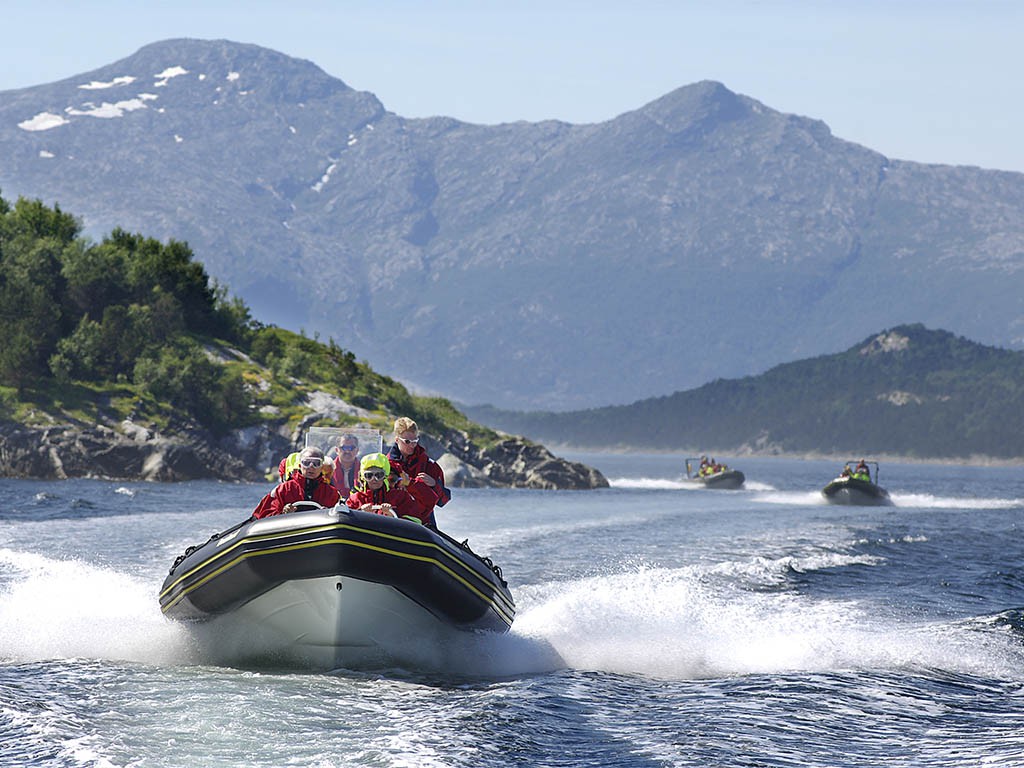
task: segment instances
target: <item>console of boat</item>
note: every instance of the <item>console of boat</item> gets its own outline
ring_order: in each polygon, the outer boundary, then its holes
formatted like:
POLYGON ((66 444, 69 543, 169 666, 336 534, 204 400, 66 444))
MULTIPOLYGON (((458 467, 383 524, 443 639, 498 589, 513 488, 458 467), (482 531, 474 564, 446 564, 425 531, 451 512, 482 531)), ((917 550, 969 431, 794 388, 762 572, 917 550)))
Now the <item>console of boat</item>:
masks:
POLYGON ((440 646, 473 631, 507 632, 515 616, 515 604, 499 567, 445 534, 413 522, 339 506, 327 509, 309 502, 300 502, 307 509, 260 519, 251 519, 213 536, 204 544, 189 548, 175 560, 158 598, 164 616, 203 628, 219 649, 238 648, 241 655, 271 663, 328 669, 384 664, 402 658, 403 651, 433 644, 440 646))
POLYGON ((830 482, 823 488, 822 493, 829 503, 836 504, 870 506, 891 505, 892 501, 887 490, 878 484, 878 462, 861 460, 860 462, 848 461, 841 474, 830 482), (863 464, 866 471, 857 472, 850 467, 855 464, 863 464))

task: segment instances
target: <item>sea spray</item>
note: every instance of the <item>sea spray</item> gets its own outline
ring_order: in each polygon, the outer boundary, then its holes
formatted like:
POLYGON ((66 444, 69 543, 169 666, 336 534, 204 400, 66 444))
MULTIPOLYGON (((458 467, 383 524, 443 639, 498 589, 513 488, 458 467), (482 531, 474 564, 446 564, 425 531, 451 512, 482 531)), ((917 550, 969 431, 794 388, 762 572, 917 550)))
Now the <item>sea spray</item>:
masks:
POLYGON ((119 572, 73 559, 55 559, 36 554, 0 548, 0 571, 4 576, 0 594, 0 658, 22 661, 75 658, 118 660, 162 664, 188 660, 191 656, 188 635, 181 626, 166 621, 160 612, 152 585, 119 572))
MULTIPOLYGON (((519 634, 545 639, 570 668, 676 680, 701 679, 741 675, 832 672, 850 669, 901 671, 920 668, 1003 677, 1010 675, 1019 653, 1016 640, 1002 633, 980 633, 976 628, 953 623, 904 621, 859 601, 823 600, 780 591, 753 592, 729 587, 713 578, 713 570, 691 567, 679 569, 644 568, 634 572, 537 586, 522 594, 532 604, 522 610, 513 630, 519 634)), ((857 562, 858 558, 834 557, 802 562, 801 568, 830 567, 857 562)), ((791 563, 777 563, 779 568, 793 568, 791 563)), ((870 565, 871 557, 859 560, 870 565)))

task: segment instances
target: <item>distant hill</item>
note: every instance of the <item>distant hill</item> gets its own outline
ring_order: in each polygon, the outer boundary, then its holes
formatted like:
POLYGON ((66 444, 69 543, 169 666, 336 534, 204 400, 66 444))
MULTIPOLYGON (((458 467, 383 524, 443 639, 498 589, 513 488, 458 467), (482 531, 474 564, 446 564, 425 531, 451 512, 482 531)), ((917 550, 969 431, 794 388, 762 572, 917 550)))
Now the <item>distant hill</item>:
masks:
POLYGON ((894 328, 868 338, 844 352, 778 366, 759 376, 715 381, 699 388, 625 405, 562 413, 500 411, 492 408, 466 408, 467 415, 490 426, 553 444, 592 448, 702 450, 723 453, 760 453, 883 454, 917 458, 953 459, 971 457, 1024 458, 1024 353, 984 346, 946 332, 916 324, 894 328))
POLYGON ((407 119, 390 112, 372 93, 356 91, 313 64, 262 48, 225 41, 169 40, 147 46, 128 58, 56 83, 0 93, 0 189, 10 200, 22 195, 74 209, 94 238, 117 227, 187 242, 215 279, 230 285, 264 321, 334 339, 358 358, 424 392, 438 392, 462 402, 557 410, 623 403, 766 370, 773 365, 842 349, 880 328, 918 321, 1010 349, 1024 346, 1024 174, 902 162, 834 137, 821 121, 782 113, 713 81, 694 83, 601 124, 573 125, 554 121, 473 126, 450 118, 407 119))

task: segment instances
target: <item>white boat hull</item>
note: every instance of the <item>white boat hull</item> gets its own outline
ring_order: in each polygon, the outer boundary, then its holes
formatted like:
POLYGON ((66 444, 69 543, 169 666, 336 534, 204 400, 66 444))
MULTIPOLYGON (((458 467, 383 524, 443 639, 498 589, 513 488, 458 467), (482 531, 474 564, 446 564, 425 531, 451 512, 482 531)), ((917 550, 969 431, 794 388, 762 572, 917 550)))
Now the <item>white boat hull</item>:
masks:
POLYGON ((451 538, 413 523, 361 512, 321 510, 246 522, 213 537, 203 546, 190 548, 176 561, 159 597, 166 616, 189 623, 206 657, 216 663, 314 667, 324 669, 407 663, 430 666, 480 632, 505 632, 512 624, 515 608, 499 569, 451 538))
POLYGON ((426 664, 446 642, 458 642, 467 634, 445 624, 390 586, 344 577, 324 577, 283 584, 232 612, 195 627, 206 650, 204 656, 212 655, 234 663, 324 669, 377 667, 383 664, 426 664))

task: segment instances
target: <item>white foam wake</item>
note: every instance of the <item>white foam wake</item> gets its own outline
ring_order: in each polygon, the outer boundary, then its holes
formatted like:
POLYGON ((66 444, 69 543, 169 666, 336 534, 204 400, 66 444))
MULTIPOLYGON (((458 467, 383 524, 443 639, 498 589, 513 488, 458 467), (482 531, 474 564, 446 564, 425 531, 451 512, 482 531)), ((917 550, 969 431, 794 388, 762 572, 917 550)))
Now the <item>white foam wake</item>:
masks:
POLYGON ((701 487, 694 483, 688 483, 677 480, 658 478, 609 478, 609 484, 612 488, 629 489, 683 490, 696 490, 701 487))
POLYGON ((0 571, 5 572, 6 582, 0 589, 0 657, 11 660, 26 661, 72 658, 88 658, 158 663, 184 659, 188 656, 188 640, 183 628, 166 621, 160 612, 154 586, 113 570, 76 560, 58 560, 36 554, 0 549, 0 571))
POLYGON ((945 497, 938 497, 931 494, 891 493, 891 499, 896 506, 903 507, 937 508, 948 509, 1009 509, 1024 506, 1024 500, 1020 499, 969 497, 971 498, 945 497))
MULTIPOLYGON (((515 634, 544 640, 569 667, 667 679, 693 679, 724 676, 865 669, 932 668, 1013 678, 1023 655, 1011 638, 979 633, 958 625, 901 622, 890 616, 872 615, 871 608, 851 601, 813 600, 790 593, 716 589, 695 569, 653 569, 557 584, 519 591, 529 602, 514 624, 515 634)), ((825 567, 841 563, 821 563, 825 567)))

